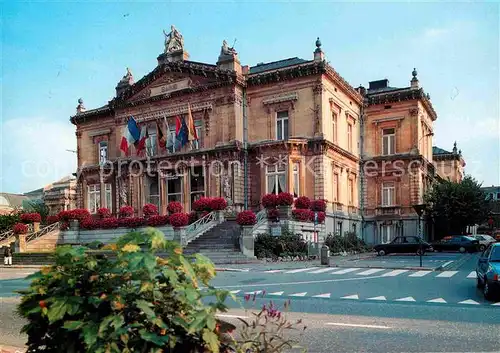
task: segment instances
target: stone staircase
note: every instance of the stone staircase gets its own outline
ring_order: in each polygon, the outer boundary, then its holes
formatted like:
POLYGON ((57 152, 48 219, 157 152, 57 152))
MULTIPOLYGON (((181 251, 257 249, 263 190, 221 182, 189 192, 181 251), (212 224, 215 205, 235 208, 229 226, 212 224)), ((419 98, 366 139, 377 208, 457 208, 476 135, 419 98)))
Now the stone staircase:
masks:
POLYGON ((216 264, 231 264, 256 262, 256 260, 245 256, 240 251, 239 246, 240 226, 236 223, 235 219, 228 219, 214 227, 187 245, 184 249, 184 253, 190 255, 188 254, 200 253, 208 257, 216 264))

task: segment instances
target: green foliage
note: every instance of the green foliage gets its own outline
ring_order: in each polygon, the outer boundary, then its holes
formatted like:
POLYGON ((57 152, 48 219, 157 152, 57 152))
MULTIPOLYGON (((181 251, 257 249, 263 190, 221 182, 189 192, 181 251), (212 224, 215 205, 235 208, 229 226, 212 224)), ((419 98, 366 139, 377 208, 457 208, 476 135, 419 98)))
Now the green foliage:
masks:
POLYGON ((465 231, 467 226, 480 224, 486 220, 490 212, 489 201, 485 200, 485 195, 480 188, 481 186, 475 179, 470 176, 466 176, 460 183, 445 181, 434 185, 432 189, 426 194, 424 199, 427 206, 426 212, 428 216, 432 218, 436 226, 436 234, 441 236, 457 234, 461 234, 465 231))
POLYGON ((0 215, 0 233, 5 232, 11 230, 14 225, 15 224, 20 222, 20 215, 17 213, 13 214, 3 215, 0 215))
POLYGON ((24 206, 24 208, 25 212, 36 213, 40 214, 42 222, 46 222, 45 221, 50 211, 47 205, 41 200, 31 200, 26 202, 26 206, 24 206))
POLYGON ((259 258, 273 258, 281 256, 288 256, 307 255, 307 244, 299 234, 295 234, 283 229, 281 236, 273 236, 269 234, 259 234, 255 240, 255 255, 259 258))
POLYGON ((344 236, 336 235, 329 234, 325 239, 325 243, 329 248, 331 253, 335 253, 353 251, 362 252, 367 251, 370 249, 363 240, 357 237, 356 233, 352 232, 345 232, 344 236))
POLYGON ((96 254, 84 247, 58 247, 55 254, 55 265, 46 267, 29 278, 33 281, 27 291, 21 291, 22 299, 17 311, 29 322, 22 330, 28 337, 28 352, 168 352, 172 353, 209 352, 219 352, 220 343, 215 333, 217 312, 226 310, 224 302, 229 293, 209 287, 209 282, 215 275, 214 267, 210 260, 199 254, 189 257, 183 256, 181 248, 175 243, 166 240, 163 233, 149 227, 143 232, 133 232, 124 236, 115 244, 105 246, 111 255, 96 254), (165 259, 155 255, 157 251, 169 254, 165 259), (216 298, 209 304, 204 304, 204 297, 216 298), (208 288, 205 292, 199 290, 200 284, 208 288))

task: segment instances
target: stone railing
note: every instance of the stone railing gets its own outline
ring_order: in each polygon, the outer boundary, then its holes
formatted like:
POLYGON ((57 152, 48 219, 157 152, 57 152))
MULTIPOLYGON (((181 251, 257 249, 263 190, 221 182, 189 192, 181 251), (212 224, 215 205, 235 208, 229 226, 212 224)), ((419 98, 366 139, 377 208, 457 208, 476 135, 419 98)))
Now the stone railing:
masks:
POLYGON ((266 209, 261 209, 256 215, 256 220, 257 220, 256 224, 252 226, 251 230, 251 234, 255 237, 259 231, 262 231, 264 227, 267 231, 267 213, 266 209))
POLYGON ((184 246, 190 243, 190 242, 196 239, 206 232, 214 227, 223 221, 222 211, 215 211, 209 213, 186 227, 185 232, 185 239, 181 242, 184 246))
POLYGON ((59 223, 57 222, 43 228, 36 232, 29 233, 26 237, 26 242, 29 242, 34 240, 55 230, 59 228, 59 223))
POLYGON ((0 234, 0 241, 2 241, 9 238, 13 236, 14 234, 13 230, 10 230, 6 232, 0 234))
POLYGON ((401 207, 399 206, 382 206, 376 208, 376 212, 375 212, 377 216, 386 215, 400 215, 401 213, 401 207))

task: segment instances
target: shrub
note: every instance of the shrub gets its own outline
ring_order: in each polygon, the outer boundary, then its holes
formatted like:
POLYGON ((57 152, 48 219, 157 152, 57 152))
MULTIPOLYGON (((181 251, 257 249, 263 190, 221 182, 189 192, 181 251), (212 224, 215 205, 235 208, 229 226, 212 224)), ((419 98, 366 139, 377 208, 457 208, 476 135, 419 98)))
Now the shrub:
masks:
POLYGON ((206 197, 202 197, 197 200, 193 202, 193 210, 200 212, 205 211, 211 211, 211 204, 210 206, 211 199, 206 197))
POLYGON ((119 225, 118 219, 113 217, 108 217, 110 218, 104 218, 99 221, 99 228, 106 229, 113 229, 118 227, 119 225))
POLYGON ((191 224, 197 221, 198 219, 198 213, 194 211, 193 211, 189 213, 189 224, 191 224))
POLYGON ((365 242, 357 237, 355 233, 351 232, 346 232, 344 236, 338 235, 329 234, 325 239, 325 244, 329 247, 331 252, 336 253, 344 251, 366 251, 370 249, 365 243, 365 242))
POLYGON ((291 193, 283 192, 281 193, 279 193, 277 197, 278 205, 283 206, 289 206, 293 205, 294 198, 292 194, 291 193))
POLYGON ((278 205, 278 199, 277 195, 270 193, 269 194, 265 194, 262 198, 262 203, 263 207, 267 209, 274 208, 278 205))
POLYGON ((62 211, 58 213, 59 220, 63 221, 76 220, 81 221, 91 216, 89 211, 85 209, 72 209, 74 210, 62 211))
POLYGON ((209 199, 209 205, 211 210, 214 211, 221 211, 226 209, 227 207, 227 201, 222 197, 216 197, 209 199))
POLYGON ((284 231, 281 236, 273 236, 269 234, 258 234, 255 240, 255 256, 259 258, 275 258, 281 256, 288 256, 307 255, 307 245, 300 235, 284 231))
POLYGON ((81 220, 79 225, 81 229, 89 230, 98 229, 100 225, 98 221, 91 217, 84 218, 86 219, 81 220))
POLYGON ((29 277, 32 281, 29 288, 20 292, 22 298, 17 311, 27 322, 22 331, 28 335, 27 352, 168 352, 172 353, 197 352, 218 352, 220 343, 216 330, 226 325, 216 318, 218 311, 226 311, 225 300, 230 293, 210 287, 209 282, 215 275, 215 269, 210 260, 199 254, 186 258, 177 244, 167 241, 161 232, 150 228, 143 232, 132 232, 119 239, 117 244, 107 245, 102 249, 111 250, 111 256, 97 255, 84 247, 59 246, 54 254, 55 264, 47 267, 29 277), (160 251, 166 254, 167 260, 155 255, 160 251), (205 304, 205 298, 210 298, 210 304, 205 304), (199 291, 201 285, 209 290, 199 291))
POLYGON ((275 208, 271 209, 268 209, 267 212, 267 218, 274 221, 278 219, 279 217, 279 210, 275 208))
POLYGON ((47 224, 49 225, 55 223, 57 223, 59 221, 59 217, 57 215, 53 215, 51 216, 47 216, 46 221, 47 224))
POLYGON ((28 232, 28 227, 26 224, 20 223, 15 223, 12 229, 15 235, 16 234, 27 234, 28 232))
POLYGON ((11 213, 13 214, 4 215, 0 215, 0 233, 2 233, 6 231, 11 230, 15 224, 20 222, 20 214, 16 213, 11 213))
POLYGON ((170 214, 178 213, 182 213, 183 211, 183 207, 181 203, 177 201, 172 201, 167 205, 167 209, 170 214))
POLYGON ((25 214, 21 214, 20 218, 21 222, 25 223, 26 224, 38 222, 41 222, 41 218, 40 214, 36 213, 23 213, 25 214))
POLYGON ((309 198, 305 196, 300 196, 302 197, 298 197, 295 201, 295 208, 298 209, 309 209, 311 204, 311 202, 309 198))
POLYGON ((150 203, 143 205, 143 213, 145 217, 153 216, 158 214, 158 210, 156 205, 150 203))
POLYGON ((61 221, 63 222, 60 222, 59 229, 63 231, 68 230, 69 228, 69 222, 65 221, 61 221))
POLYGON ((239 213, 238 214, 236 220, 239 225, 252 225, 256 224, 257 221, 256 216, 254 212, 250 210, 246 210, 239 213))
POLYGON ((119 212, 120 217, 131 217, 133 216, 135 211, 133 207, 131 206, 122 206, 119 211, 119 212))
POLYGON ((153 227, 162 226, 168 224, 169 218, 169 216, 153 215, 146 220, 146 225, 153 227))
POLYGON ((145 219, 140 217, 129 217, 127 218, 123 218, 119 219, 119 225, 120 227, 133 228, 137 228, 143 226, 145 223, 145 219))
POLYGON ((97 211, 98 216, 102 219, 103 219, 111 217, 111 213, 109 209, 107 208, 99 208, 97 211))
MULTIPOLYGON (((325 212, 318 212, 318 223, 324 223, 326 216, 325 212)), ((314 218, 313 219, 314 221, 314 218)))
POLYGON ((319 200, 313 200, 311 203, 310 208, 312 211, 325 212, 326 210, 326 201, 321 199, 317 199, 319 200))
POLYGON ((314 220, 314 212, 308 209, 295 209, 293 210, 292 211, 292 216, 295 220, 305 222, 310 222, 314 220))
POLYGON ((169 219, 172 226, 177 228, 179 227, 183 227, 189 224, 189 215, 185 213, 175 213, 171 215, 170 215, 169 219))

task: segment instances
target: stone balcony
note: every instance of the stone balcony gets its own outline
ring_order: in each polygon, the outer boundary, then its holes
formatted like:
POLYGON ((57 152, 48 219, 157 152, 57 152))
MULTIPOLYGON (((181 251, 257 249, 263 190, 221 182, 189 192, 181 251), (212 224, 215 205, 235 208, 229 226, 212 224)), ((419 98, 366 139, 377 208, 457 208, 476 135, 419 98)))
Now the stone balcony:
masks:
POLYGON ((397 216, 401 215, 401 206, 380 206, 376 208, 375 215, 378 216, 397 216))

